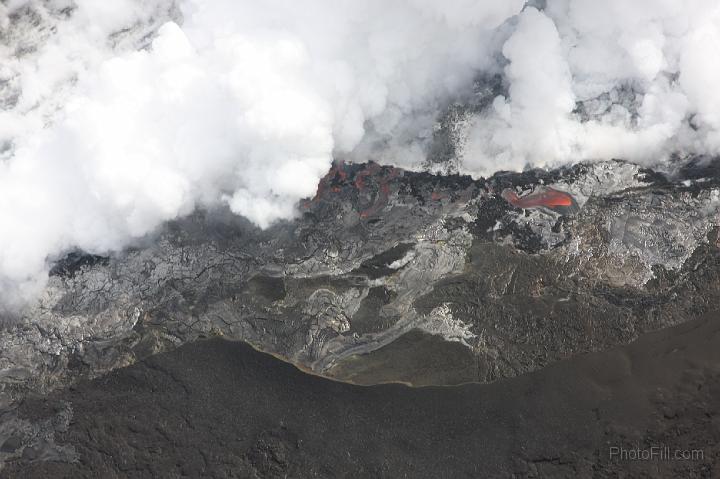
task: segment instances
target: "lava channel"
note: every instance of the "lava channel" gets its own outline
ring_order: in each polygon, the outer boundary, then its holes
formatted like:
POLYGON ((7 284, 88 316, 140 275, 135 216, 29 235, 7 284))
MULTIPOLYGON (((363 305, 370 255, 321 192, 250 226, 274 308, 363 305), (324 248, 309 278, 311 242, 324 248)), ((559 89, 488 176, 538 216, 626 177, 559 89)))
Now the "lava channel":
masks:
POLYGON ((558 213, 562 215, 569 215, 578 211, 579 207, 574 198, 568 193, 548 187, 544 187, 522 197, 518 196, 516 192, 511 189, 506 189, 502 191, 501 195, 508 203, 517 208, 529 209, 534 208, 544 208, 558 213))

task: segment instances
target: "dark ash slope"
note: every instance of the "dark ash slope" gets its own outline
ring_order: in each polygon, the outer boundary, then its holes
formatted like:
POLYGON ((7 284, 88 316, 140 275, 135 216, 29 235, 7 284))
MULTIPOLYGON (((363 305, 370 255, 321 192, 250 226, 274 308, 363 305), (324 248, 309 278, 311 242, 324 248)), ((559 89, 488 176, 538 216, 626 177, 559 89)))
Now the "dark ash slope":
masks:
POLYGON ((589 354, 558 363, 531 374, 490 384, 449 387, 411 388, 402 385, 354 386, 310 375, 246 345, 216 339, 190 344, 41 399, 26 399, 18 412, 34 421, 52 418, 69 409, 73 412, 66 433, 61 425, 55 433, 56 443, 74 448, 79 459, 74 463, 32 461, 47 454, 42 443, 26 448, 21 459, 8 464, 1 477, 224 477, 432 477, 622 477, 716 477, 720 463, 720 319, 714 316, 646 335, 633 344, 610 351, 589 354), (610 446, 646 448, 655 445, 704 451, 702 461, 610 461, 610 446))

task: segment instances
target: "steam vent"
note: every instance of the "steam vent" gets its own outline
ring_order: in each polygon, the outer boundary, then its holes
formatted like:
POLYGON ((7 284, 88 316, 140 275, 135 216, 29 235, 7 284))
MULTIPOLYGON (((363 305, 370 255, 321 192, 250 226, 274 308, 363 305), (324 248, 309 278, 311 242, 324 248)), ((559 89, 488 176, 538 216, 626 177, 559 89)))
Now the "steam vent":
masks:
POLYGON ((0 2, 0 478, 720 478, 720 94, 720 5, 716 1, 510 0, 501 2, 212 0, 12 0, 0 2))

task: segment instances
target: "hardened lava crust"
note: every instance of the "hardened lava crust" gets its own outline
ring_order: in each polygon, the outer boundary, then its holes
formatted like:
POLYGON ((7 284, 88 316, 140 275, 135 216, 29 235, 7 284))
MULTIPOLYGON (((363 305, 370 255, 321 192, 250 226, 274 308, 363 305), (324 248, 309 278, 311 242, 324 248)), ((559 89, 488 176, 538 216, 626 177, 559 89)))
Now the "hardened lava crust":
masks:
POLYGON ((672 174, 655 172, 621 161, 577 165, 556 170, 498 173, 487 179, 410 172, 376 164, 336 164, 320 183, 315 197, 301 203, 299 218, 261 230, 227 211, 202 211, 163 226, 154 237, 107 258, 73 251, 54 265, 43 297, 6 321, 0 339, 0 385, 4 412, 0 427, 0 458, 4 461, 83 460, 76 447, 55 441, 78 417, 71 400, 54 402, 53 415, 43 418, 22 411, 28 399, 90 380, 186 344, 213 337, 244 341, 316 375, 361 385, 399 382, 414 386, 442 386, 506 380, 562 364, 586 352, 610 352, 649 333, 710 316, 720 310, 720 251, 718 247, 719 181, 713 161, 698 160, 672 174))
POLYGON ((0 386, 6 404, 30 391, 43 392, 84 377, 93 377, 196 339, 214 336, 242 340, 318 374, 358 383, 403 382, 415 385, 489 382, 533 371, 574 355, 629 343, 643 333, 682 323, 720 309, 720 253, 717 240, 720 187, 712 167, 689 167, 670 177, 626 162, 614 161, 519 173, 499 173, 488 179, 409 172, 376 164, 336 164, 319 185, 317 195, 301 204, 299 218, 261 230, 227 211, 203 211, 165 225, 154 237, 108 258, 75 252, 56 262, 43 297, 13 317, 7 317, 0 341, 0 386))

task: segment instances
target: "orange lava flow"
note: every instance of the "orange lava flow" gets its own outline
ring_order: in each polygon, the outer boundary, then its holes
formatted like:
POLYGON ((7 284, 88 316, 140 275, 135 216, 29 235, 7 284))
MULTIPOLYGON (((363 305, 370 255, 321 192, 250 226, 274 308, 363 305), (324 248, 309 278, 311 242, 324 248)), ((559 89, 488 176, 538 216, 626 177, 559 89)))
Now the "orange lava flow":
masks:
POLYGON ((378 192, 372 205, 360 213, 360 217, 365 218, 374 215, 387 205, 391 191, 390 182, 401 174, 402 170, 395 168, 384 168, 379 164, 372 162, 368 163, 363 169, 354 174, 351 182, 343 162, 338 162, 332 166, 328 173, 320 181, 315 195, 312 199, 303 201, 302 207, 306 209, 321 198, 329 193, 340 193, 345 186, 353 187, 359 192, 363 192, 369 181, 376 182, 378 186, 378 192))
POLYGON ((568 207, 573 205, 573 200, 572 196, 564 192, 550 188, 547 188, 541 191, 534 192, 520 198, 513 190, 507 189, 502 192, 502 197, 511 204, 518 208, 549 207, 547 208, 560 207, 568 207))

